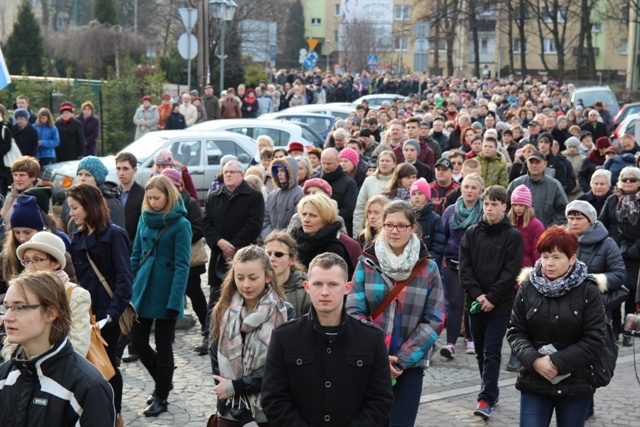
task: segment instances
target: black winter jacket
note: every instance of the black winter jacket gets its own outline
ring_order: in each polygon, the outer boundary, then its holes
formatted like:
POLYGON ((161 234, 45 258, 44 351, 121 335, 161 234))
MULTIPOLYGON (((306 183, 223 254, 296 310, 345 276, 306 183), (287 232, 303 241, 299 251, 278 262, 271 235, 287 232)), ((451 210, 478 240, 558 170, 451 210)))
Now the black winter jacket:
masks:
POLYGON ((74 350, 68 339, 63 339, 46 352, 30 360, 26 360, 16 357, 21 351, 21 347, 16 350, 12 359, 0 365, 0 425, 15 427, 45 426, 50 427, 71 427, 76 425, 102 427, 113 427, 115 423, 115 410, 113 402, 113 390, 94 366, 74 350))
POLYGON ((69 161, 83 158, 85 155, 85 140, 82 125, 78 120, 72 118, 66 123, 61 120, 63 119, 58 119, 55 124, 58 130, 60 139, 60 144, 56 149, 56 158, 57 162, 69 161))
POLYGON ((24 128, 20 128, 18 125, 14 125, 12 131, 13 137, 22 154, 22 155, 36 157, 38 156, 39 147, 38 143, 39 137, 38 132, 31 124, 27 124, 24 128))
POLYGON ((318 255, 325 252, 331 252, 336 254, 343 258, 347 264, 349 277, 352 277, 354 269, 348 250, 343 243, 339 240, 338 233, 342 227, 341 222, 337 221, 327 225, 318 231, 313 235, 309 235, 304 232, 302 227, 296 228, 292 234, 298 245, 299 250, 298 257, 299 262, 307 268, 312 260, 318 255))
POLYGON ((579 397, 593 395, 594 391, 587 378, 590 371, 590 364, 597 359, 604 344, 605 324, 605 313, 600 293, 594 280, 590 277, 583 283, 557 298, 546 297, 539 293, 529 281, 529 273, 532 269, 524 269, 520 276, 522 283, 515 300, 509 328, 507 332, 507 339, 514 353, 522 364, 516 383, 516 388, 521 391, 547 396, 579 397), (537 373, 532 366, 533 362, 541 356, 537 349, 547 344, 552 344, 558 351, 550 356, 560 375, 570 373, 572 375, 554 385, 537 373))
MULTIPOLYGON (((640 248, 640 221, 634 225, 626 219, 620 221, 617 214, 618 210, 618 195, 612 194, 606 201, 604 206, 600 214, 599 219, 608 231, 611 238, 620 246, 635 244, 640 248)), ((627 259, 623 249, 623 258, 627 259)), ((640 205, 640 199, 635 202, 640 205)))
POLYGON ((329 343, 316 319, 314 308, 308 314, 279 326, 272 334, 265 370, 262 392, 263 408, 271 425, 304 427, 317 426, 336 426, 369 427, 382 426, 386 421, 393 401, 387 349, 384 343, 382 331, 371 323, 350 317, 343 309, 342 322, 333 341, 329 343))
POLYGON ((321 178, 329 183, 332 188, 332 193, 331 198, 338 203, 339 214, 344 220, 349 236, 352 236, 352 229, 353 216, 358 196, 358 189, 355 181, 346 174, 339 165, 336 170, 330 173, 322 173, 321 178))
POLYGON ((521 270, 524 252, 522 236, 518 230, 510 223, 506 213, 498 224, 489 224, 485 219, 467 228, 460 244, 459 269, 460 283, 466 294, 466 309, 469 310, 472 302, 482 294, 496 307, 489 313, 496 314, 509 314, 513 305, 514 291, 518 274, 521 270))
POLYGON ((426 246, 429 252, 441 271, 443 263, 442 265, 445 246, 446 244, 446 238, 442 218, 433 211, 433 204, 429 201, 420 211, 418 215, 418 222, 420 226, 422 234, 422 241, 426 246))
POLYGON ((607 198, 614 193, 610 190, 603 196, 599 197, 593 194, 593 193, 590 189, 589 191, 577 197, 576 200, 582 200, 586 201, 592 205, 595 209, 598 215, 600 215, 605 204, 607 198))

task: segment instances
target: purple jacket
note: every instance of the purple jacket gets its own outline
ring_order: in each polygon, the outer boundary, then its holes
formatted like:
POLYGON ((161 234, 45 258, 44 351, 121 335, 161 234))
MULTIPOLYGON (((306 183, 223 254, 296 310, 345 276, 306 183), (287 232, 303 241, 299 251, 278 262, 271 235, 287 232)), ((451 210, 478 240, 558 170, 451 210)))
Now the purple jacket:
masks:
POLYGON ((85 138, 85 148, 86 146, 85 154, 90 155, 97 156, 97 140, 100 130, 100 120, 93 115, 87 118, 82 114, 81 114, 76 117, 77 120, 81 122, 85 138))

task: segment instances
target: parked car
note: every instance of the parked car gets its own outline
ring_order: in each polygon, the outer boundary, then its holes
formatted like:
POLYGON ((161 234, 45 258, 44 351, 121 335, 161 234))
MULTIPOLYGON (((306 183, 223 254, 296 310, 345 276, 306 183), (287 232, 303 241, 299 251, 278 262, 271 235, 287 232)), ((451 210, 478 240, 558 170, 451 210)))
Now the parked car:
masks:
POLYGON ((220 120, 213 120, 200 123, 188 128, 192 130, 221 131, 228 131, 244 135, 249 137, 255 139, 262 135, 267 135, 272 138, 274 142, 274 146, 288 146, 290 142, 301 142, 304 146, 309 145, 319 147, 324 146, 324 139, 316 132, 308 126, 303 123, 294 123, 283 120, 241 119, 222 119, 220 120))
POLYGON ((636 102, 632 103, 624 104, 618 113, 613 120, 614 128, 621 124, 623 120, 627 117, 632 114, 640 113, 640 102, 636 102))
POLYGON ((297 114, 289 112, 289 110, 286 110, 279 112, 260 115, 259 119, 264 120, 284 120, 296 123, 304 123, 319 134, 324 140, 331 130, 336 119, 334 116, 321 114, 309 113, 301 113, 297 114))
POLYGON ((311 113, 329 115, 339 118, 345 119, 355 112, 355 107, 356 106, 342 103, 330 103, 326 104, 310 104, 292 107, 281 111, 284 112, 297 114, 304 113, 311 113))
POLYGON ((375 110, 379 109, 383 102, 386 101, 393 105, 393 101, 398 98, 404 99, 404 96, 396 94, 372 94, 368 95, 365 95, 352 102, 354 108, 358 105, 364 100, 368 101, 369 109, 375 110))
MULTIPOLYGON (((248 166, 257 153, 257 145, 255 141, 248 137, 236 133, 215 131, 169 130, 148 133, 120 151, 133 153, 138 161, 138 169, 134 179, 140 184, 144 186, 151 175, 155 154, 161 149, 170 149, 174 155, 174 159, 187 166, 192 177, 201 202, 205 201, 210 185, 221 170, 220 165, 220 160, 222 156, 229 154, 235 155, 243 165, 248 166)), ((77 181, 76 176, 79 159, 45 166, 41 173, 41 179, 54 182, 53 202, 59 204, 63 202, 65 191, 77 181)), ((108 185, 119 185, 115 168, 115 155, 100 158, 109 171, 106 181, 108 185)))
POLYGON ((611 137, 615 144, 617 145, 617 142, 620 136, 624 134, 629 134, 634 135, 637 141, 640 140, 640 113, 627 115, 627 116, 614 131, 611 137))
POLYGON ((573 93, 570 100, 573 105, 575 106, 578 100, 582 100, 582 105, 585 107, 592 107, 596 101, 600 101, 605 102, 612 117, 615 117, 619 110, 619 103, 614 93, 610 90, 608 86, 594 86, 590 87, 586 87, 576 88, 573 93))

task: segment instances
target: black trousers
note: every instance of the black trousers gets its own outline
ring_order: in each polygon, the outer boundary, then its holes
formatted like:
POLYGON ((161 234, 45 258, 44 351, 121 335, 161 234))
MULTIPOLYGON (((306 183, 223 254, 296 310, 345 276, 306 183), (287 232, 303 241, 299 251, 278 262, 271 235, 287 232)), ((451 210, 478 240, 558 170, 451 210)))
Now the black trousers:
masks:
POLYGON ((139 356, 141 361, 155 382, 155 389, 153 394, 164 400, 167 398, 169 393, 172 388, 172 382, 174 367, 174 356, 172 347, 175 331, 176 319, 159 319, 139 318, 139 323, 135 323, 132 332, 133 344, 139 356), (154 322, 155 319, 155 339, 156 349, 154 350, 149 343, 151 328, 154 322))
POLYGON ((113 389, 114 393, 114 404, 116 412, 117 413, 121 412, 121 408, 123 389, 123 379, 116 362, 117 354, 117 348, 120 336, 121 335, 119 326, 117 320, 107 325, 101 330, 101 335, 108 345, 106 349, 107 354, 115 370, 116 374, 109 382, 113 389))

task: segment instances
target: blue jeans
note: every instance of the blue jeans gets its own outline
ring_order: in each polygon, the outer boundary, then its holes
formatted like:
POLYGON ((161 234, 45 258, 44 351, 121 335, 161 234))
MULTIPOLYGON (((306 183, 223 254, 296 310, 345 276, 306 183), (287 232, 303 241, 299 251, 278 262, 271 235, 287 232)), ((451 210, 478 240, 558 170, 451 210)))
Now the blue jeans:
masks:
POLYGON ((424 372, 422 368, 411 368, 405 370, 401 376, 397 378, 397 382, 393 388, 394 398, 390 414, 389 419, 385 425, 387 427, 414 427, 416 419, 421 395, 424 372))
POLYGON ((545 396, 529 393, 521 392, 520 420, 520 427, 547 427, 550 423, 554 409, 556 413, 556 425, 559 427, 571 426, 572 427, 580 427, 584 426, 591 399, 591 396, 583 397, 575 397, 567 396, 557 397, 545 396))
POLYGON ((487 400, 492 406, 499 397, 498 379, 499 379, 501 359, 501 351, 503 342, 510 318, 510 314, 496 314, 482 312, 478 314, 469 314, 470 322, 471 332, 475 345, 476 357, 481 377, 481 390, 478 396, 478 400, 487 400))

